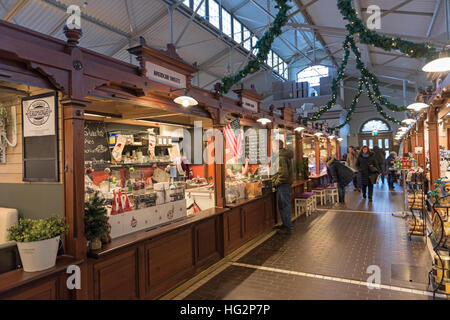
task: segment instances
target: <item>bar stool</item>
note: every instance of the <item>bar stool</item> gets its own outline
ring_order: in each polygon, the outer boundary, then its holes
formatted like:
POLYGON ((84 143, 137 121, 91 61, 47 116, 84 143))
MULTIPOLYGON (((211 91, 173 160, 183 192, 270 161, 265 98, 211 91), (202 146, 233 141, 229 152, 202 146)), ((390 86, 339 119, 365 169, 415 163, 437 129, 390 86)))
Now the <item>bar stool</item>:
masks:
POLYGON ((327 203, 330 202, 330 204, 334 204, 338 202, 339 201, 339 197, 337 188, 333 186, 334 187, 328 187, 324 190, 326 190, 326 201, 327 203))
POLYGON ((294 220, 304 213, 307 215, 305 216, 310 216, 312 212, 316 208, 315 204, 316 200, 315 199, 316 197, 314 193, 302 193, 304 194, 297 195, 295 199, 295 209, 293 219, 294 220))
POLYGON ((324 205, 326 201, 326 189, 321 187, 317 187, 317 188, 312 189, 312 191, 315 195, 316 196, 315 198, 320 201, 320 205, 324 205))

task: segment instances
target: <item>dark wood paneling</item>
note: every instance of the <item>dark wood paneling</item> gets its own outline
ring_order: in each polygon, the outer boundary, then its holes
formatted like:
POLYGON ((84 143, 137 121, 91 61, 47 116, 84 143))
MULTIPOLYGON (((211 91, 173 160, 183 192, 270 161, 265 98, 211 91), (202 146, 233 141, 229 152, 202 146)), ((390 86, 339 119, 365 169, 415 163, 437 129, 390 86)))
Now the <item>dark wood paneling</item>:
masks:
POLYGON ((252 202, 248 204, 243 207, 244 217, 245 235, 244 237, 246 240, 252 238, 264 230, 264 213, 263 202, 261 198, 260 200, 252 202))
POLYGON ((218 228, 219 219, 215 218, 216 219, 210 219, 202 223, 198 224, 195 228, 195 258, 197 268, 205 265, 212 261, 216 260, 220 258, 220 242, 218 234, 219 231, 218 228))
POLYGON ((271 227, 275 224, 276 218, 276 211, 274 205, 274 194, 270 194, 263 199, 264 203, 264 222, 265 228, 267 228, 271 227))
POLYGON ((241 245, 243 241, 244 232, 243 227, 243 217, 241 208, 238 207, 230 211, 225 213, 223 217, 224 235, 224 249, 226 255, 233 250, 241 245))
POLYGON ((93 267, 93 276, 94 286, 93 290, 94 294, 94 299, 104 300, 127 299, 135 299, 139 298, 138 256, 137 248, 132 248, 131 250, 125 251, 119 255, 113 257, 94 264, 93 267))
POLYGON ((43 280, 26 286, 21 289, 7 295, 0 296, 0 299, 5 300, 5 299, 12 300, 58 300, 58 281, 57 277, 51 277, 53 278, 43 280))
POLYGON ((146 278, 146 294, 151 298, 157 297, 181 281, 187 278, 194 273, 194 262, 192 228, 186 228, 154 240, 150 240, 145 246, 146 278))

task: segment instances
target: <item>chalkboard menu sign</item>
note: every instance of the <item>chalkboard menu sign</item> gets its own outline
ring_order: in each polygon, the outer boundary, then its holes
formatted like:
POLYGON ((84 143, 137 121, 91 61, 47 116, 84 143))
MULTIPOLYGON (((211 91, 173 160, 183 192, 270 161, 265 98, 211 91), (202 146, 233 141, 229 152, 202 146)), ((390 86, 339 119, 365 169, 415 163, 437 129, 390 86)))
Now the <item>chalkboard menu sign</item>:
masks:
POLYGON ((247 127, 244 128, 245 136, 245 155, 249 160, 249 164, 258 164, 265 163, 267 155, 267 134, 265 130, 261 130, 257 128, 247 127))
POLYGON ((111 161, 111 156, 108 141, 108 135, 105 124, 103 122, 91 121, 85 121, 85 126, 84 130, 85 138, 85 161, 101 161, 99 160, 107 161, 111 161))

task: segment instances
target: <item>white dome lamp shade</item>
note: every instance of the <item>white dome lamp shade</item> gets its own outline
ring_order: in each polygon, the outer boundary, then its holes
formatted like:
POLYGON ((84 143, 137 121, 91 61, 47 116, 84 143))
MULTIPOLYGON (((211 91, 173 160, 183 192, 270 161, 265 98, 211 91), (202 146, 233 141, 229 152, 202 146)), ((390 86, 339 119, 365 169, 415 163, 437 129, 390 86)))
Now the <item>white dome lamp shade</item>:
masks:
POLYGON ((410 131, 409 130, 409 128, 407 127, 401 127, 397 130, 404 132, 410 131))
POLYGON ((340 142, 344 140, 343 138, 338 138, 337 140, 340 142))
POLYGON ((265 118, 261 118, 256 121, 262 124, 265 125, 272 122, 270 119, 265 118))
POLYGON ((306 129, 302 126, 300 126, 294 129, 296 132, 300 132, 306 129))
POLYGON ((410 104, 407 108, 408 110, 412 110, 416 112, 418 112, 422 110, 423 109, 428 108, 429 105, 424 103, 422 103, 418 102, 420 103, 416 103, 410 104))
MULTIPOLYGON (((185 94, 174 99, 174 102, 186 108, 189 107, 198 105, 198 103, 195 99, 190 96, 189 95, 189 90, 187 89, 183 89, 185 90, 185 94)), ((171 90, 171 92, 175 91, 177 90, 171 90)), ((182 89, 176 89, 179 90, 184 90, 182 89)))
POLYGON ((416 122, 416 121, 415 119, 407 118, 409 119, 405 119, 401 122, 407 125, 410 125, 416 122))
POLYGON ((424 72, 433 73, 441 73, 450 71, 450 57, 448 57, 448 52, 444 51, 440 54, 440 58, 434 60, 426 64, 422 69, 424 72))

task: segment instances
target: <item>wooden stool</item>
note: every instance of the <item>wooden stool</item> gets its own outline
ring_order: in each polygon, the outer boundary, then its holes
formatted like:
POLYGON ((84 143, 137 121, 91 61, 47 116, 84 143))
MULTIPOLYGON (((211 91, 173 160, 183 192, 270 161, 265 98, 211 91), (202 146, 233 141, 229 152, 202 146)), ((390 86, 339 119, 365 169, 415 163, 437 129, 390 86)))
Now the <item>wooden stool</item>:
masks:
POLYGON ((312 191, 315 195, 316 196, 315 199, 320 201, 320 205, 324 205, 326 201, 326 189, 322 188, 316 188, 312 189, 312 191))
POLYGON ((337 188, 335 187, 328 187, 326 190, 326 201, 327 203, 330 202, 330 204, 334 204, 338 202, 339 201, 339 197, 337 188))
POLYGON ((315 207, 315 197, 316 197, 314 193, 304 193, 296 196, 295 201, 295 209, 293 219, 294 220, 299 216, 305 212, 306 216, 310 216, 315 207))

